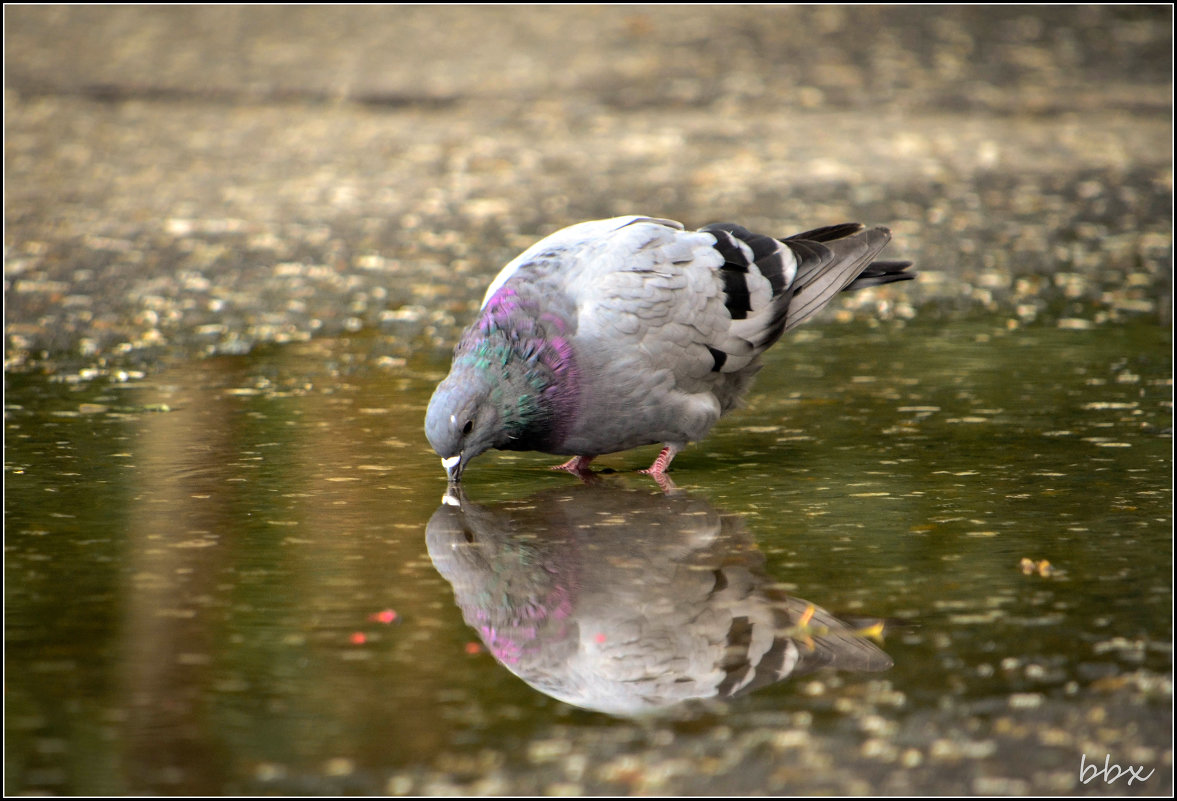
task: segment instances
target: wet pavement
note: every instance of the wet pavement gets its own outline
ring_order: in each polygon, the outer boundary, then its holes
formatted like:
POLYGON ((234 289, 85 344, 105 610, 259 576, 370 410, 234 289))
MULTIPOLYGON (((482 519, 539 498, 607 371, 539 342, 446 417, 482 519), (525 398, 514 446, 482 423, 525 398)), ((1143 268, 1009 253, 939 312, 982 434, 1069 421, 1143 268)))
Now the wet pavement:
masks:
MULTIPOLYGON (((1167 7, 856 8, 26 7, 5 7, 6 785, 7 793, 1152 794, 1172 793, 1171 282, 1171 9, 1167 7), (499 455, 471 468, 463 529, 420 429, 427 394, 444 373, 449 349, 499 267, 535 239, 572 222, 637 211, 697 225, 727 219, 780 235, 851 218, 893 229, 889 257, 915 260, 921 280, 850 295, 776 349, 747 406, 674 463, 685 498, 669 500, 631 473, 646 454, 603 458, 605 487, 575 488, 533 456, 499 455), (609 581, 632 609, 665 609, 676 596, 695 621, 786 614, 776 627, 804 649, 811 615, 896 663, 884 672, 820 671, 717 698, 700 691, 683 712, 635 720, 575 706, 566 627, 523 623, 487 601, 500 579, 533 610, 558 609, 604 651, 615 634, 651 626, 666 664, 686 664, 710 630, 678 626, 679 643, 657 621, 607 610, 609 581), (498 555, 458 569, 436 551, 446 531, 498 555), (748 589, 747 608, 698 590, 700 572, 748 589), (608 524, 594 539, 606 562, 584 566, 585 526, 566 506, 608 524), (1081 769, 1106 760, 1156 773, 1136 783, 1081 769), (666 510, 698 523, 680 537, 649 534, 666 510), (655 598, 634 572, 675 593, 655 598), (505 577, 486 573, 505 559, 520 567, 505 577)), ((681 671, 657 692, 680 691, 694 673, 681 671)))

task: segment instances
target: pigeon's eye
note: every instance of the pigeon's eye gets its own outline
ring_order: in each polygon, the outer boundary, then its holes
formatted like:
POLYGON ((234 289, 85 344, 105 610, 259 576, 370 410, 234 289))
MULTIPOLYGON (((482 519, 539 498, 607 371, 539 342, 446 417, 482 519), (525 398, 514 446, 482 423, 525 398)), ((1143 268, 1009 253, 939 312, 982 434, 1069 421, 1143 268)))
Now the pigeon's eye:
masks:
POLYGON ((473 428, 474 421, 471 419, 466 422, 462 430, 462 434, 465 436, 470 434, 473 428))

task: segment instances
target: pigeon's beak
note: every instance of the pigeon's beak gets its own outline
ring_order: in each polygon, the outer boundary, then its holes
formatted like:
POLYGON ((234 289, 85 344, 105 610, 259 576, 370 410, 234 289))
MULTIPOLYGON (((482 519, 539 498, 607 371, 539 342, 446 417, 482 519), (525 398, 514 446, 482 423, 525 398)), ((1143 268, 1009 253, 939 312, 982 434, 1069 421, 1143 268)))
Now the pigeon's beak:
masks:
POLYGON ((452 506, 461 511, 462 504, 465 496, 460 484, 452 483, 447 485, 447 489, 442 499, 442 504, 446 506, 452 506))
POLYGON ((459 483, 462 472, 464 468, 464 463, 462 458, 463 454, 460 453, 457 455, 441 459, 442 465, 446 472, 449 483, 455 485, 459 483))

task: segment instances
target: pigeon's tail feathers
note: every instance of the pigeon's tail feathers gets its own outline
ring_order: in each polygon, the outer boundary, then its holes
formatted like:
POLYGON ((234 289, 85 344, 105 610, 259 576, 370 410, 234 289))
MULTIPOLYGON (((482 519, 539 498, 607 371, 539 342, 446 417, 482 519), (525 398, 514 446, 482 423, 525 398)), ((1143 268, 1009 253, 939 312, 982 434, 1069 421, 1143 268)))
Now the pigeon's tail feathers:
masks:
POLYGON ((824 667, 833 667, 840 670, 875 672, 886 670, 893 666, 893 660, 872 641, 870 635, 852 627, 826 610, 799 598, 789 597, 784 603, 792 628, 789 635, 802 644, 800 658, 793 675, 800 675, 824 667))
POLYGON ((809 673, 822 668, 868 672, 885 671, 894 665, 892 659, 861 632, 854 630, 825 610, 799 598, 786 597, 768 605, 754 595, 750 603, 738 604, 731 609, 731 622, 725 637, 726 653, 718 665, 725 674, 717 687, 717 696, 724 697, 742 694, 784 679, 809 673))
POLYGON ((883 227, 868 228, 858 223, 845 223, 811 230, 782 240, 795 254, 798 264, 782 332, 796 327, 825 306, 841 291, 911 278, 914 274, 900 272, 909 264, 897 262, 871 262, 890 240, 890 231, 883 227))
POLYGON ((912 266, 912 261, 896 260, 872 261, 865 270, 855 279, 845 287, 843 291, 852 291, 873 286, 878 286, 894 282, 914 279, 917 275, 916 271, 906 272, 907 268, 912 266))
POLYGON ((809 242, 831 242, 851 236, 864 230, 865 226, 860 223, 842 223, 833 225, 820 227, 788 237, 782 240, 791 243, 804 241, 809 242))

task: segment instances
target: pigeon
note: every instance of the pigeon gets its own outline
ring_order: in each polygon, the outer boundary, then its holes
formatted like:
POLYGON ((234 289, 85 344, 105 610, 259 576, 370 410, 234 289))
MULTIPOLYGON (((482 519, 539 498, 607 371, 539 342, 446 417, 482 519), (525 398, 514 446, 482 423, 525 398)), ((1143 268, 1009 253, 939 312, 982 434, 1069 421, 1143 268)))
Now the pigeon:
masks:
POLYGON ((647 472, 661 483, 675 455, 690 442, 701 440, 723 415, 735 408, 761 366, 760 356, 786 332, 821 310, 839 292, 914 278, 908 261, 873 261, 890 239, 889 229, 854 223, 831 225, 778 240, 730 223, 715 223, 691 232, 673 220, 639 216, 626 216, 571 225, 541 240, 507 264, 487 288, 477 319, 460 335, 449 374, 437 387, 426 410, 425 431, 452 484, 459 482, 468 462, 489 449, 528 450, 573 457, 557 467, 587 478, 594 457, 650 444, 665 446, 647 472))
POLYGON ((879 647, 885 624, 876 618, 866 627, 840 618, 785 589, 766 569, 766 558, 740 516, 723 512, 702 498, 637 491, 602 481, 583 486, 552 489, 501 504, 485 505, 470 502, 459 484, 449 490, 426 527, 426 545, 435 568, 450 583, 464 619, 499 663, 538 691, 574 706, 626 717, 680 711, 701 701, 733 698, 821 669, 872 672, 890 669, 894 661, 879 647))

